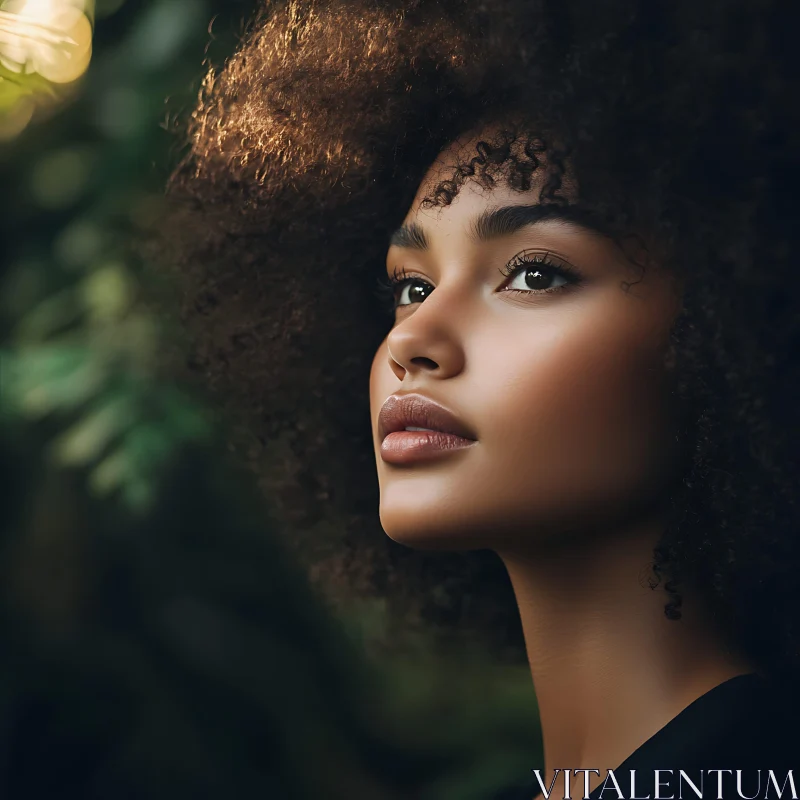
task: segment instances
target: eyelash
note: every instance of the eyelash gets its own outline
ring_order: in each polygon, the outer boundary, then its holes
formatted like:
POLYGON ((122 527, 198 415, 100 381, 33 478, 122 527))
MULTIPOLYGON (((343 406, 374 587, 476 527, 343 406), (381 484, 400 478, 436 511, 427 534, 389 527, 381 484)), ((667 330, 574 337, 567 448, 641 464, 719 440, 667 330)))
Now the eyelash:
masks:
MULTIPOLYGON (((558 292, 572 288, 582 283, 583 278, 576 270, 560 262, 555 262, 551 260, 548 253, 537 253, 532 256, 522 253, 517 256, 499 271, 511 281, 517 274, 532 267, 545 267, 556 275, 566 279, 567 283, 561 286, 537 290, 507 289, 503 291, 518 294, 541 294, 558 292)), ((377 295, 383 302, 388 313, 393 314, 398 307, 396 303, 401 289, 410 281, 428 282, 421 278, 408 275, 404 268, 400 271, 396 267, 391 275, 383 274, 379 277, 377 295)))

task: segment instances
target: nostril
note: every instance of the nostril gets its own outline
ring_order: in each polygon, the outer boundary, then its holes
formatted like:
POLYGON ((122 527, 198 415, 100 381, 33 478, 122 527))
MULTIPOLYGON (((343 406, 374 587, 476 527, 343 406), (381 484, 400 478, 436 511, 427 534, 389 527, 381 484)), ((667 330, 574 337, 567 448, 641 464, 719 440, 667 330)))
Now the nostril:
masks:
POLYGON ((415 357, 411 359, 411 362, 419 366, 424 367, 430 369, 434 369, 438 368, 438 364, 434 361, 426 357, 415 357))

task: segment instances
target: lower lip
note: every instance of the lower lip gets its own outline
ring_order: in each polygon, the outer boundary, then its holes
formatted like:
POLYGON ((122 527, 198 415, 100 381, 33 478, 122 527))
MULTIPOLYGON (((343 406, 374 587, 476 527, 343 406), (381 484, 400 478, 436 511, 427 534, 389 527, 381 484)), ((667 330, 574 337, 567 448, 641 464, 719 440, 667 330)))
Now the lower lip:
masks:
POLYGON ((434 431, 399 431, 387 435, 383 440, 380 447, 381 458, 386 462, 396 464, 402 464, 428 460, 439 457, 446 453, 467 448, 477 441, 451 434, 434 431))

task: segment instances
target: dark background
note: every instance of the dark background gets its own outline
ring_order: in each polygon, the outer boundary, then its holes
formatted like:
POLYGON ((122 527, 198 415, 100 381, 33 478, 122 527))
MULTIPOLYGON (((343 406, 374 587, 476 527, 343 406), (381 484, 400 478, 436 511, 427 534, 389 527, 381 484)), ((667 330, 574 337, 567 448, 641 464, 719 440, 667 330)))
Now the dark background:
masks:
POLYGON ((132 243, 162 210, 165 177, 181 151, 180 120, 191 108, 207 61, 220 65, 234 46, 254 5, 241 0, 97 0, 92 61, 84 78, 61 88, 0 65, 0 171, 3 191, 0 379, 3 507, 0 558, 0 798, 356 798, 405 797, 481 800, 503 783, 530 781, 530 769, 541 766, 535 700, 526 666, 497 665, 478 643, 465 643, 464 652, 434 657, 424 641, 393 658, 379 657, 384 605, 375 597, 334 615, 283 549, 250 477, 229 461, 223 427, 202 395, 165 371, 163 353, 180 349, 180 327, 152 301, 167 290, 132 243), (25 109, 37 108, 27 126, 25 109))

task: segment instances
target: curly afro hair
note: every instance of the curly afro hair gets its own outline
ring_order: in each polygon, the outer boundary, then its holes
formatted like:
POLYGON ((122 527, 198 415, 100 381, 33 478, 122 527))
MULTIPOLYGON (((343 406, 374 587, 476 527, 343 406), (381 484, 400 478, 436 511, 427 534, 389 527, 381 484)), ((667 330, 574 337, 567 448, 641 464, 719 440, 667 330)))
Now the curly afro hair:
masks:
POLYGON ((720 625, 765 672, 797 675, 799 605, 795 577, 800 558, 797 502, 800 315, 795 292, 800 234, 794 199, 800 185, 798 104, 792 102, 800 5, 774 0, 310 0, 268 3, 256 14, 237 51, 219 71, 210 68, 188 125, 190 147, 169 184, 173 207, 168 227, 183 280, 184 314, 193 345, 190 360, 241 424, 240 438, 286 528, 289 539, 332 598, 389 597, 393 619, 460 635, 485 629, 496 652, 519 654, 522 644, 516 605, 504 567, 492 552, 415 552, 388 539, 379 528, 367 385, 371 358, 392 323, 374 298, 375 277, 383 271, 388 236, 405 215, 423 176, 442 148, 465 132, 490 123, 501 124, 424 199, 431 207, 449 204, 467 179, 490 186, 499 179, 524 192, 536 170, 548 171, 539 202, 569 205, 619 241, 634 234, 657 264, 676 272, 685 287, 684 307, 672 334, 671 362, 685 414, 683 471, 670 493, 671 516, 652 558, 669 618, 680 619, 681 586, 699 587, 720 625), (579 192, 561 191, 566 173, 576 176, 579 192))

